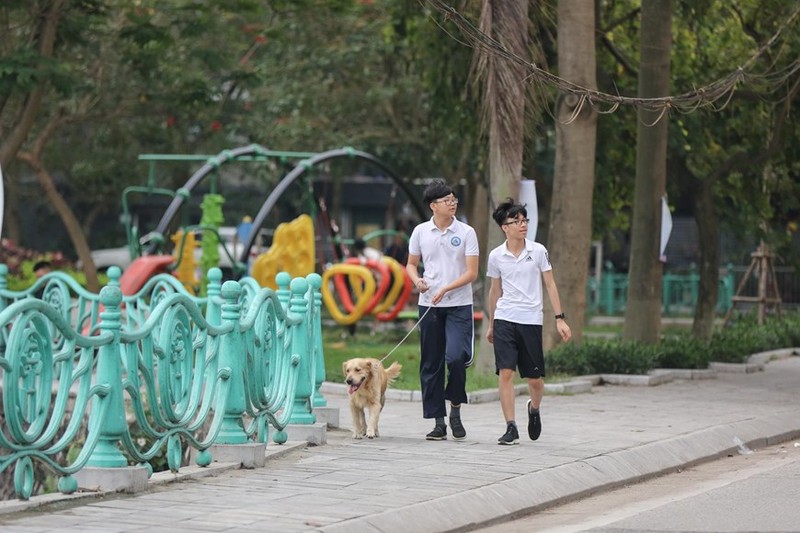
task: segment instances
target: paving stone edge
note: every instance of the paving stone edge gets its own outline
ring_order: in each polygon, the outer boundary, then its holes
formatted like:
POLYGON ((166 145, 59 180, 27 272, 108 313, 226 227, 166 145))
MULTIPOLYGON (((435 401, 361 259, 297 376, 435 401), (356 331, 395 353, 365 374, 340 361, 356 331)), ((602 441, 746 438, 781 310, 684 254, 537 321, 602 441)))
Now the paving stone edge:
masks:
POLYGON ((788 411, 768 418, 743 420, 737 423, 720 425, 689 434, 613 452, 515 477, 467 491, 404 507, 343 521, 316 530, 320 532, 329 533, 360 531, 399 531, 412 522, 418 531, 468 531, 504 522, 557 505, 573 501, 597 492, 609 490, 729 455, 738 453, 742 446, 752 449, 770 446, 800 437, 800 421, 794 411, 788 411))
MULTIPOLYGON (((655 369, 645 375, 623 374, 601 374, 580 376, 566 382, 545 383, 545 394, 574 394, 591 392, 592 386, 611 385, 638 386, 655 386, 679 379, 695 380, 716 378, 719 372, 743 373, 747 374, 762 371, 765 364, 772 360, 800 355, 800 347, 791 347, 752 354, 745 363, 733 363, 711 362, 708 369, 655 369)), ((387 400, 421 402, 421 392, 417 390, 402 390, 389 388, 386 393, 387 400)), ((480 403, 499 400, 499 392, 495 389, 486 389, 468 393, 469 403, 480 403)), ((347 384, 325 381, 320 388, 321 394, 347 395, 347 384)), ((515 385, 516 395, 527 395, 527 384, 515 385)))

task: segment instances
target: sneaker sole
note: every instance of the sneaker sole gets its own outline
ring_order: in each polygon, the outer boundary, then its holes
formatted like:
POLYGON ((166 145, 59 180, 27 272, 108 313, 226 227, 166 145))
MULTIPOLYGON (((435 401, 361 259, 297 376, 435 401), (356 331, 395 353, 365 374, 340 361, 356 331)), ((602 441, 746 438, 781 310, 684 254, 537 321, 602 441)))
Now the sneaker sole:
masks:
POLYGON ((440 441, 447 440, 447 438, 446 436, 442 437, 432 437, 426 436, 426 440, 433 441, 440 441))
POLYGON ((498 444, 501 445, 518 445, 520 440, 516 439, 510 442, 502 441, 498 441, 498 444))
POLYGON ((453 440, 458 441, 464 440, 466 438, 466 434, 465 436, 459 437, 452 436, 453 440))

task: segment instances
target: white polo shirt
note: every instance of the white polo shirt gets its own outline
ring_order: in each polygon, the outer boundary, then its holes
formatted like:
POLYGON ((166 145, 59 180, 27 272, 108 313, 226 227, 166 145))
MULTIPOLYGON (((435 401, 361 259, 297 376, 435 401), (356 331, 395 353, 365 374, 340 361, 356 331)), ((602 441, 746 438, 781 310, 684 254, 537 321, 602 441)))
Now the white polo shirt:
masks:
MULTIPOLYGON (((450 226, 443 231, 438 230, 432 219, 416 226, 412 232, 409 242, 409 254, 420 256, 423 267, 423 278, 430 288, 419 296, 419 305, 431 306, 433 297, 441 287, 460 277, 466 270, 466 256, 479 256, 478 240, 474 228, 454 218, 450 226)), ((472 284, 470 283, 447 293, 437 307, 452 307, 473 304, 472 284)))
POLYGON ((503 295, 498 300, 493 318, 523 324, 543 325, 543 305, 542 272, 553 270, 545 246, 525 238, 525 248, 517 258, 507 249, 507 241, 490 252, 487 267, 487 276, 491 278, 500 278, 503 295))

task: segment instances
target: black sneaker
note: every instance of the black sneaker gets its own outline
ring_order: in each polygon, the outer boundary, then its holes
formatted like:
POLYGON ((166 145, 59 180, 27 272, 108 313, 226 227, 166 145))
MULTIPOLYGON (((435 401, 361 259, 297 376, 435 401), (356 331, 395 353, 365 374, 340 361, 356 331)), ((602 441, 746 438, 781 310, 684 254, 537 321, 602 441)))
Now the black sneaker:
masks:
POLYGON ((538 439, 540 435, 542 430, 542 426, 540 414, 538 410, 535 413, 531 412, 531 402, 529 399, 527 403, 528 421, 528 432, 530 439, 534 441, 538 439))
POLYGON ((436 425, 432 431, 426 435, 426 440, 447 440, 447 429, 445 425, 436 425))
POLYGON ((519 434, 516 425, 508 424, 506 433, 498 439, 498 444, 503 445, 514 445, 519 444, 519 434))
POLYGON ((459 416, 455 418, 450 417, 450 425, 454 441, 455 440, 463 440, 466 436, 466 432, 464 427, 459 416))

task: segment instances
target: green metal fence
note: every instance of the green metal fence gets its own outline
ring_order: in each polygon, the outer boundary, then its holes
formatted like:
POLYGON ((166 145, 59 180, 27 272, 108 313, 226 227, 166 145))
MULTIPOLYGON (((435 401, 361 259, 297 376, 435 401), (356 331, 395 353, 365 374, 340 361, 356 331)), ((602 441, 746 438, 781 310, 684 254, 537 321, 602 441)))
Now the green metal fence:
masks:
POLYGON ((137 295, 123 297, 119 287, 119 269, 109 269, 111 281, 98 295, 88 292, 62 273, 48 274, 28 290, 17 292, 7 290, 7 267, 0 264, 0 377, 5 424, 0 429, 0 472, 13 468, 15 492, 20 499, 30 499, 34 489, 34 460, 59 476, 58 489, 66 494, 78 490, 74 474, 85 467, 118 468, 138 463, 146 465, 165 450, 169 469, 179 470, 185 446, 198 450, 197 464, 208 465, 212 459, 208 449, 215 444, 267 443, 271 425, 273 442, 286 442, 285 426, 290 423, 315 423, 313 405, 325 405, 318 388, 325 376, 321 340, 321 277, 316 274, 294 279, 284 272, 275 277, 279 290, 262 288, 252 279, 222 282, 220 269, 209 270, 208 298, 193 297, 170 275, 155 276, 137 295))
MULTIPOLYGON (((609 315, 620 314, 624 312, 627 295, 628 281, 628 273, 615 273, 608 263, 599 280, 593 277, 588 280, 587 287, 587 309, 594 314, 609 315)), ((697 302, 699 286, 699 275, 695 265, 691 265, 687 273, 665 273, 662 277, 662 310, 664 315, 693 313, 697 302)), ((718 313, 724 313, 730 308, 735 289, 734 282, 734 274, 732 265, 728 265, 726 269, 720 273, 718 295, 716 309, 718 313)))

